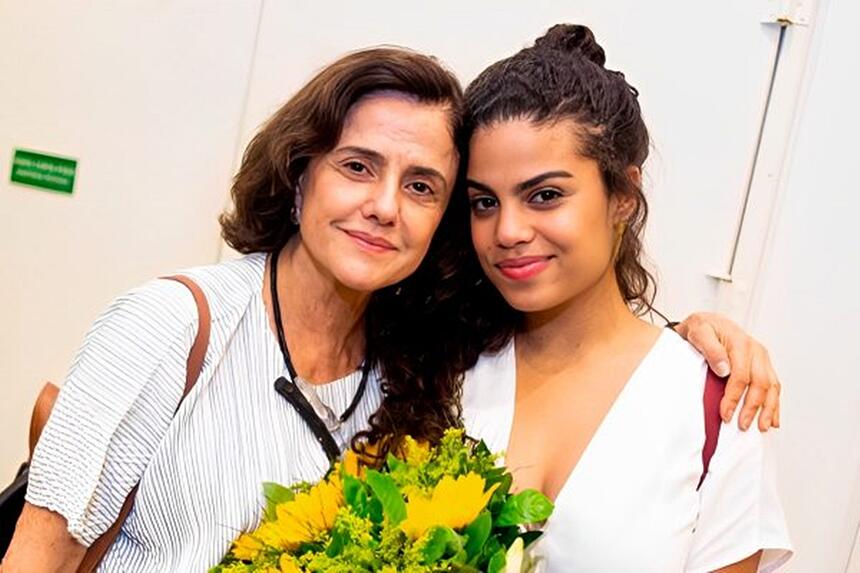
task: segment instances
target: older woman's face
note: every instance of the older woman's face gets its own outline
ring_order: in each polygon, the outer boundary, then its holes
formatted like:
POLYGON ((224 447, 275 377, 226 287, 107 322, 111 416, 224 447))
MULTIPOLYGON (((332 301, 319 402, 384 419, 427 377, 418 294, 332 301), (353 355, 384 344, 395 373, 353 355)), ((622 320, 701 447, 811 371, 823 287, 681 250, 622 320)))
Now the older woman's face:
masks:
POLYGON ((312 160, 302 180, 300 226, 302 244, 317 265, 345 287, 364 292, 376 290, 402 280, 416 269, 429 248, 430 242, 449 201, 456 174, 458 158, 449 128, 449 112, 445 107, 420 103, 404 95, 384 93, 367 96, 355 104, 348 113, 340 139, 333 150, 312 160))

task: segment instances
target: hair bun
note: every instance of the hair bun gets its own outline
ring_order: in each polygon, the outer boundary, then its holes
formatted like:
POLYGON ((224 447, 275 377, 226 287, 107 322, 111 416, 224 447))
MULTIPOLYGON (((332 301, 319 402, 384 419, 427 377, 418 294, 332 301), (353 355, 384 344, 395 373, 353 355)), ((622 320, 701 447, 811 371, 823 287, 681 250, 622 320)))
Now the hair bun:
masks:
POLYGON ((597 42, 591 30, 586 26, 570 24, 555 24, 544 35, 535 41, 535 47, 552 49, 574 54, 578 54, 603 68, 606 59, 604 50, 597 42))

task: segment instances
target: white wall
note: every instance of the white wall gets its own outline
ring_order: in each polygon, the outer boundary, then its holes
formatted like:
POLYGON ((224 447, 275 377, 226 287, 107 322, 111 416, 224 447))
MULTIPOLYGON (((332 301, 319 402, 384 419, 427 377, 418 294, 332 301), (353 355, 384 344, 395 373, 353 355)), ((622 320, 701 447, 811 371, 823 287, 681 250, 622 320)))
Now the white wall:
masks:
MULTIPOLYGON (((831 200, 816 205, 825 211, 838 205, 844 219, 858 212, 846 204, 845 172, 835 165, 850 158, 830 154, 833 145, 850 154, 850 127, 860 116, 850 102, 860 100, 845 82, 860 49, 847 33, 856 16, 843 2, 838 27, 817 23, 816 2, 806 2, 794 16, 809 23, 787 28, 755 170, 753 162, 780 30, 761 21, 776 2, 727 1, 704 10, 699 2, 520 2, 468 3, 445 0, 421 7, 390 1, 342 6, 337 11, 311 2, 266 3, 251 84, 243 140, 317 69, 349 49, 382 43, 406 45, 441 57, 467 82, 490 62, 513 53, 557 21, 586 22, 607 50, 609 66, 619 67, 638 88, 655 147, 647 171, 651 211, 647 250, 658 265, 660 281, 659 306, 675 318, 695 309, 717 309, 739 320, 770 345, 786 388, 784 400, 785 429, 774 437, 782 457, 781 487, 798 552, 790 571, 845 571, 860 514, 860 492, 856 492, 860 386, 837 358, 856 338, 848 328, 860 318, 855 312, 842 328, 834 317, 841 313, 853 278, 858 279, 856 238, 829 243, 826 232, 850 235, 851 225, 831 227, 826 217, 782 221, 773 206, 824 185, 831 200), (819 97, 839 100, 815 105, 813 95, 801 112, 806 123, 816 124, 824 113, 843 110, 852 117, 839 130, 827 123, 811 136, 795 123, 800 96, 814 81, 819 97), (728 271, 747 186, 751 180, 750 195, 730 283, 709 276, 728 271), (832 35, 838 45, 809 65, 809 43, 832 35), (768 248, 802 264, 770 269, 761 263, 768 248), (824 268, 839 261, 843 283, 831 286, 824 268), (843 69, 839 82, 818 68, 825 57, 831 70, 843 69), (817 323, 809 298, 816 299, 828 318, 817 323), (827 331, 842 342, 825 350, 819 343, 827 331), (790 240, 807 245, 804 256, 789 254, 790 240), (791 142, 808 147, 787 162, 791 142), (821 390, 819 368, 828 372, 826 391, 821 390), (823 179, 819 185, 802 177, 802 170, 823 179), (806 292, 786 283, 788 271, 792 282, 807 284, 806 292), (813 160, 806 159, 813 149, 819 151, 813 160)), ((800 216, 809 206, 794 204, 800 216)))
POLYGON ((259 14, 260 1, 104 2, 29 0, 25 2, 0 2, 0 240, 0 318, 0 378, 4 387, 0 405, 0 483, 7 481, 25 456, 29 410, 43 379, 61 380, 89 324, 114 296, 138 283, 180 267, 216 261, 219 245, 217 219, 231 175, 259 14), (9 184, 11 157, 16 146, 78 158, 77 179, 72 197, 9 184))
MULTIPOLYGON (((383 43, 406 45, 437 55, 468 82, 486 65, 527 44, 554 22, 587 22, 607 50, 610 67, 618 67, 638 87, 655 146, 647 174, 652 211, 647 249, 660 267, 660 306, 676 318, 694 309, 717 308, 737 318, 769 344, 785 386, 784 429, 776 435, 781 457, 781 485, 798 552, 791 571, 845 571, 860 519, 860 382, 850 362, 860 316, 852 279, 860 278, 854 218, 860 207, 851 168, 859 124, 860 85, 853 72, 860 47, 851 27, 860 17, 857 3, 824 1, 825 10, 816 16, 814 2, 804 2, 813 25, 789 28, 731 284, 706 276, 727 267, 762 114, 778 29, 760 23, 768 1, 728 0, 715 4, 661 0, 467 2, 447 0, 421 4, 380 0, 372 3, 257 0, 95 3, 42 0, 0 4, 0 215, 2 225, 0 300, 0 375, 5 391, 0 407, 0 483, 23 457, 29 406, 42 378, 61 379, 88 325, 111 297, 135 284, 178 267, 213 261, 219 248, 215 216, 223 206, 236 160, 258 125, 318 69, 347 50, 383 43), (8 168, 14 146, 47 151, 79 158, 75 195, 68 197, 10 185, 8 168)), ((854 570, 860 570, 860 550, 854 556, 854 570)))
POLYGON ((385 43, 408 46, 436 56, 455 70, 465 84, 489 64, 527 45, 557 22, 587 23, 607 50, 608 66, 621 69, 638 89, 655 146, 646 172, 653 215, 648 230, 648 253, 660 264, 660 307, 675 318, 695 308, 711 308, 715 303, 716 285, 705 273, 726 266, 748 176, 778 34, 777 27, 760 24, 766 6, 764 1, 726 0, 704 15, 701 4, 674 0, 637 1, 631 0, 560 2, 556 0, 470 2, 447 0, 425 3, 380 0, 370 3, 343 2, 336 6, 307 0, 265 3, 242 138, 247 143, 258 126, 317 70, 349 50, 385 43))
POLYGON ((751 309, 749 326, 768 343, 785 382, 784 427, 779 433, 779 453, 783 497, 798 552, 790 571, 845 571, 860 519, 860 372, 855 362, 858 353, 860 305, 857 289, 860 276, 860 243, 857 220, 860 209, 860 186, 854 173, 857 162, 857 138, 860 133, 860 80, 856 73, 860 43, 855 26, 860 17, 860 4, 831 0, 819 16, 803 101, 798 114, 786 167, 779 178, 778 199, 751 309))

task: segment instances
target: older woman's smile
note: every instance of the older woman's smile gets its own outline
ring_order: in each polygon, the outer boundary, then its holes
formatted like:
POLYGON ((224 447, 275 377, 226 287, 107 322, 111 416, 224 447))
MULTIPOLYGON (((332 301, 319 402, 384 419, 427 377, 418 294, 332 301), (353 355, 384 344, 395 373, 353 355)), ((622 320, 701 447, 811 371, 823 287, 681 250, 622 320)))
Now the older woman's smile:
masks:
POLYGON ((381 237, 360 231, 346 229, 342 229, 359 247, 373 253, 383 253, 398 250, 391 242, 381 237))

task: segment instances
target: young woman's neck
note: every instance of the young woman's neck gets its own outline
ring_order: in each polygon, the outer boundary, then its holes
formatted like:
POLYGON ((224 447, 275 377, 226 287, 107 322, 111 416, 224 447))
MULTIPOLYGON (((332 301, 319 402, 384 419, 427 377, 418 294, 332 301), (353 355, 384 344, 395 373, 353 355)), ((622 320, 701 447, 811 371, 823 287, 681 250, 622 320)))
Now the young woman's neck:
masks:
POLYGON ((353 371, 363 360, 365 344, 364 315, 371 293, 354 291, 343 286, 316 263, 301 243, 301 239, 296 234, 280 252, 278 263, 278 296, 285 335, 295 369, 301 377, 311 382, 324 383, 341 377, 353 371))
POLYGON ((593 285, 561 305, 544 311, 526 313, 522 327, 517 335, 517 352, 540 360, 551 370, 555 362, 560 369, 573 356, 580 355, 598 345, 610 344, 642 328, 644 324, 633 314, 621 295, 614 272, 610 270, 593 285))

